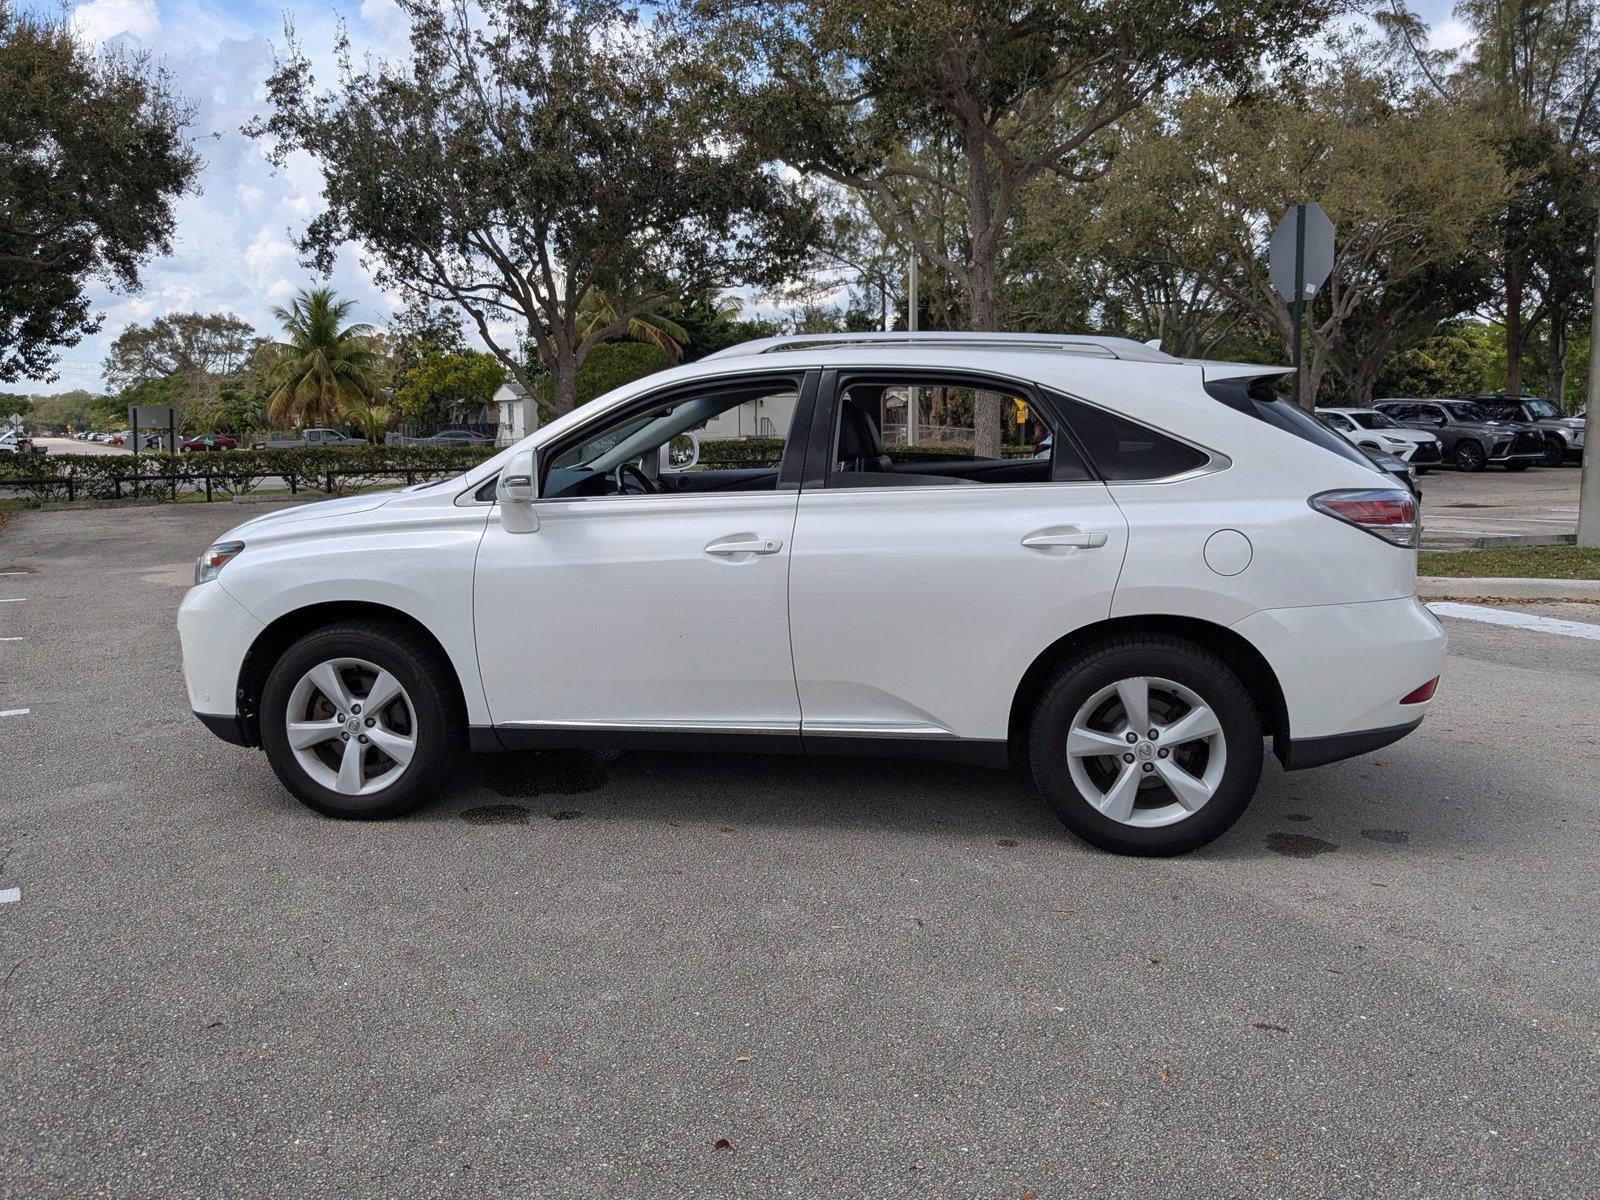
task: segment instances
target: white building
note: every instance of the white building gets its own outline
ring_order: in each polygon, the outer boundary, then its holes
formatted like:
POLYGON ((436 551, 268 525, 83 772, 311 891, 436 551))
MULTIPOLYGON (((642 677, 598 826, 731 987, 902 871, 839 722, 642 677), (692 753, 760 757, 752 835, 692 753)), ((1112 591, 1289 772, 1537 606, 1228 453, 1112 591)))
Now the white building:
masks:
POLYGON ((509 445, 517 442, 539 428, 539 418, 537 405, 520 383, 514 379, 510 379, 497 390, 492 399, 497 415, 497 442, 501 445, 509 445))

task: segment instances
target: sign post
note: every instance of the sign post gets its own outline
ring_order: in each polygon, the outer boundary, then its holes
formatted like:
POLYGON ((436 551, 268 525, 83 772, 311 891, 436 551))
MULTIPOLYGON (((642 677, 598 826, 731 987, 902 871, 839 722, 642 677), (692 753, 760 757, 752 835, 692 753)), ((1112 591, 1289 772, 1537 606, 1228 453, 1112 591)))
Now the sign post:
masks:
POLYGON ((1297 408, 1302 402, 1302 337, 1304 304, 1315 296, 1331 273, 1334 262, 1334 230, 1331 222, 1320 206, 1313 202, 1292 206, 1272 232, 1269 251, 1269 278, 1274 289, 1289 302, 1291 310, 1294 376, 1293 395, 1297 408))

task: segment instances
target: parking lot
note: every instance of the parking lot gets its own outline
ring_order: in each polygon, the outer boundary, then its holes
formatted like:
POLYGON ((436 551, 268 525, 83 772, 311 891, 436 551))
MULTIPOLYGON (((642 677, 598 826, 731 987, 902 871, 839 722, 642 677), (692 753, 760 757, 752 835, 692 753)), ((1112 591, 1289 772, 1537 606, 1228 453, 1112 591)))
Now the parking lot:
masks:
MULTIPOLYGON (((200 548, 261 507, 219 504, 17 513, 0 540, 0 1193, 21 1196, 993 1196, 1575 1196, 1600 1188, 1600 740, 1594 735, 1600 640, 1447 618, 1452 651, 1439 699, 1419 733, 1374 755, 1291 776, 1269 761, 1257 801, 1229 836, 1189 858, 1136 861, 1093 852, 1065 835, 1025 778, 944 764, 655 755, 505 755, 479 760, 446 800, 400 822, 346 825, 317 817, 283 792, 260 754, 218 742, 188 712, 172 618, 200 548)), ((1462 483, 1527 490, 1570 471, 1427 477, 1430 502, 1462 483)))

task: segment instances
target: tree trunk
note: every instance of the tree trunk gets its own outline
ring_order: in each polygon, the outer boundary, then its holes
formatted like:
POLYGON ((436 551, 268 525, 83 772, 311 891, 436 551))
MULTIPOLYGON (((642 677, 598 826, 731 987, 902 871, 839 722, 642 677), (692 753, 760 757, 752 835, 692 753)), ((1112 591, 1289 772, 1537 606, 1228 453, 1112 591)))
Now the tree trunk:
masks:
POLYGON ((1546 366, 1546 398, 1563 410, 1563 399, 1565 375, 1565 361, 1567 354, 1568 333, 1565 323, 1565 314, 1557 307, 1551 310, 1549 319, 1550 335, 1548 360, 1546 366))
POLYGON ((559 416, 571 411, 575 404, 576 376, 579 364, 575 354, 557 349, 551 373, 552 391, 549 407, 552 416, 559 416))
POLYGON ((1522 306, 1524 295, 1524 279, 1522 251, 1513 251, 1508 255, 1505 273, 1506 301, 1505 341, 1507 354, 1507 379, 1506 390, 1513 395, 1520 395, 1522 388, 1522 361, 1524 334, 1522 316, 1522 306))
MULTIPOLYGON (((998 329, 998 304, 995 254, 983 252, 994 244, 990 237, 975 238, 973 260, 968 272, 968 298, 971 328, 976 331, 994 331, 998 329)), ((974 453, 978 458, 997 459, 1001 457, 1004 399, 1000 394, 980 390, 974 397, 974 453)))

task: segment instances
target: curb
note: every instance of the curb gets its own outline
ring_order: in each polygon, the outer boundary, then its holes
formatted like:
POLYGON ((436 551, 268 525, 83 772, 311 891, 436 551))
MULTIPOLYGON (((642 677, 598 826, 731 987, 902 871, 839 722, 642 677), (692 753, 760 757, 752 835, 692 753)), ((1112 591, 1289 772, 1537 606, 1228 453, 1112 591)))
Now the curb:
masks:
POLYGON ((1420 549, 1425 552, 1453 552, 1465 550, 1572 545, 1576 543, 1576 534, 1479 534, 1444 532, 1431 534, 1425 526, 1420 549))
POLYGON ((1600 602, 1600 580, 1500 578, 1418 577, 1416 594, 1423 599, 1440 599, 1571 600, 1600 602))

